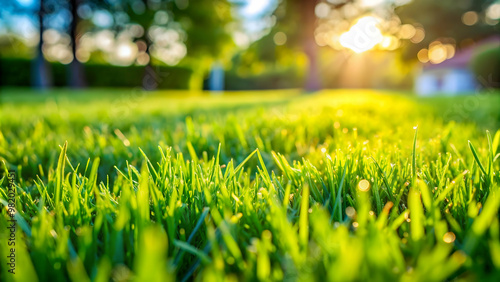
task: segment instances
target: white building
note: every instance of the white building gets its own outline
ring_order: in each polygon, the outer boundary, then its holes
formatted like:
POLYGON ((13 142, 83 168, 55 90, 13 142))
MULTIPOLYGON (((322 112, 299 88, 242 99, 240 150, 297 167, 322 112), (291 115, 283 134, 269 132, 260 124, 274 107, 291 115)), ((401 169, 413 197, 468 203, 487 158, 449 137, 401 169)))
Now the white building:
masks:
POLYGON ((479 85, 470 67, 470 63, 475 53, 486 47, 490 47, 494 44, 500 44, 500 37, 491 37, 472 46, 458 51, 453 58, 447 60, 439 64, 432 64, 428 63, 424 65, 421 72, 417 77, 415 81, 415 92, 422 96, 445 95, 457 95, 470 93, 475 91, 479 85))

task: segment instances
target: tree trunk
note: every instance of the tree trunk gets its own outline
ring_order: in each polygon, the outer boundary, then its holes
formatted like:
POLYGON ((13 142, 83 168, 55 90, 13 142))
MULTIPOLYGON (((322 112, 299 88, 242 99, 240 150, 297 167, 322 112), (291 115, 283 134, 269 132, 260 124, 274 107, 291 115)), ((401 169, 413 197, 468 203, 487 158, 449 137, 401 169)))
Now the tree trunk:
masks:
MULTIPOLYGON (((148 27, 144 25, 144 34, 143 39, 146 44, 146 48, 145 52, 149 57, 149 61, 145 67, 145 71, 143 77, 142 89, 146 90, 156 90, 160 82, 159 79, 158 74, 152 64, 152 58, 150 50, 152 43, 148 35, 148 27)), ((148 8, 148 0, 142 0, 147 10, 148 8)))
POLYGON ((149 61, 145 67, 145 71, 143 77, 142 84, 142 88, 145 90, 155 90, 157 89, 160 82, 156 71, 154 66, 152 65, 151 60, 151 55, 149 51, 150 46, 150 42, 146 41, 147 46, 146 53, 150 57, 149 61))
POLYGON ((52 83, 50 70, 48 64, 45 59, 43 55, 42 49, 43 43, 43 34, 44 28, 43 21, 45 13, 44 0, 40 0, 39 17, 39 41, 37 53, 37 57, 32 62, 32 72, 31 70, 32 85, 37 88, 41 89, 45 89, 51 86, 52 83))
POLYGON ((73 58, 72 62, 70 63, 69 82, 69 86, 73 88, 81 88, 86 86, 85 80, 85 76, 82 64, 78 60, 76 56, 77 46, 77 36, 78 38, 77 30, 77 26, 79 21, 79 17, 77 13, 77 9, 79 4, 79 0, 71 0, 70 5, 71 3, 71 10, 72 18, 70 34, 71 39, 71 43, 73 58))
POLYGON ((300 5, 302 13, 302 23, 304 24, 304 28, 302 30, 302 36, 304 52, 308 58, 309 64, 308 73, 307 71, 305 86, 305 90, 309 92, 320 90, 322 88, 321 85, 320 76, 317 59, 318 45, 316 44, 314 34, 316 26, 315 5, 316 7, 317 1, 315 0, 302 0, 300 5))

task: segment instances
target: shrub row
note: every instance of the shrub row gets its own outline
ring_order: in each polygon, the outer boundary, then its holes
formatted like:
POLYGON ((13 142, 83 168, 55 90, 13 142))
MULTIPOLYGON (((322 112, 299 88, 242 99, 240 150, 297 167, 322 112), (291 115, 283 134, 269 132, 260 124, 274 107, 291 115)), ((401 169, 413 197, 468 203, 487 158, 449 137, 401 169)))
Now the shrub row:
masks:
MULTIPOLYGON (((134 87, 141 86, 145 71, 145 66, 122 66, 91 64, 83 64, 86 83, 87 87, 134 87)), ((302 87, 303 81, 303 77, 294 70, 273 71, 264 73, 260 75, 247 76, 243 77, 237 74, 234 70, 226 71, 225 85, 225 89, 230 90, 248 90, 269 89, 298 88, 302 87)), ((15 58, 0 58, 0 85, 5 86, 17 86, 28 87, 32 85, 33 64, 31 60, 15 58)), ((158 88, 163 89, 188 89, 194 85, 190 83, 196 73, 191 69, 186 67, 172 66, 154 66, 158 88)), ((63 87, 68 85, 70 70, 70 66, 57 63, 49 63, 49 69, 52 79, 52 85, 56 87, 63 87)), ((203 86, 207 88, 207 82, 203 86)))
MULTIPOLYGON (((134 87, 141 86, 145 71, 145 66, 128 66, 124 67, 111 65, 83 64, 86 84, 90 87, 134 87)), ((2 86, 22 86, 27 87, 32 85, 31 80, 33 69, 33 64, 31 60, 15 58, 0 58, 0 82, 2 86)), ((154 66, 158 88, 171 89, 187 89, 193 72, 191 69, 183 67, 154 66)), ((52 85, 58 87, 67 86, 69 80, 70 66, 57 63, 49 63, 49 69, 52 79, 52 85)))
POLYGON ((485 87, 500 88, 500 47, 493 47, 495 48, 490 48, 475 55, 472 60, 471 65, 474 72, 480 83, 485 87))

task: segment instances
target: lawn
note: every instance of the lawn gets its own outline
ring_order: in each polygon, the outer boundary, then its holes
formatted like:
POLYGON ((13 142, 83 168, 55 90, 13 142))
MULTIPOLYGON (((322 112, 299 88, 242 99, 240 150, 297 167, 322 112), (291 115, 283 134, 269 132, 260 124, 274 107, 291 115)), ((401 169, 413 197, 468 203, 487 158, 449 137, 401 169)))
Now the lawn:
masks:
MULTIPOLYGON (((0 160, 16 173, 15 193, 17 226, 15 236, 15 276, 9 273, 9 209, 2 209, 0 224, 0 280, 34 281, 39 280, 110 281, 219 280, 413 280, 418 281, 500 279, 499 169, 500 117, 500 96, 475 94, 459 97, 417 98, 403 93, 361 90, 335 90, 303 95, 298 91, 235 92, 212 96, 205 93, 168 92, 145 92, 127 89, 80 91, 59 90, 41 94, 29 90, 3 89, 0 98, 0 160)), ((0 201, 6 207, 10 198, 7 171, 3 168, 0 201)))

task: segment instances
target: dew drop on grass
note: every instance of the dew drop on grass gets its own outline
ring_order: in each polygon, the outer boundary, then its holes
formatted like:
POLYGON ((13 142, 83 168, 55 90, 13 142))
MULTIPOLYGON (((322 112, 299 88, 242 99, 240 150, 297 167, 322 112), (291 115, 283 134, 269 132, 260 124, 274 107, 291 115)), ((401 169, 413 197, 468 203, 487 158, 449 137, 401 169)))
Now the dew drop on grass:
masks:
POLYGON ((353 218, 355 216, 356 212, 354 208, 352 207, 347 207, 346 210, 346 215, 351 218, 353 218))
POLYGON ((456 237, 454 233, 452 232, 449 232, 445 233, 443 237, 443 241, 446 243, 453 243, 455 241, 456 237))
POLYGON ((370 184, 368 180, 365 179, 361 180, 358 184, 358 188, 361 190, 359 191, 365 192, 369 190, 370 188, 370 184))
POLYGON ((264 230, 262 233, 262 238, 265 239, 270 240, 272 239, 272 235, 271 231, 267 230, 264 230))
POLYGON ((466 262, 467 257, 465 253, 463 251, 459 250, 452 254, 451 258, 458 264, 462 264, 466 262))

